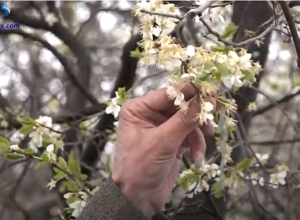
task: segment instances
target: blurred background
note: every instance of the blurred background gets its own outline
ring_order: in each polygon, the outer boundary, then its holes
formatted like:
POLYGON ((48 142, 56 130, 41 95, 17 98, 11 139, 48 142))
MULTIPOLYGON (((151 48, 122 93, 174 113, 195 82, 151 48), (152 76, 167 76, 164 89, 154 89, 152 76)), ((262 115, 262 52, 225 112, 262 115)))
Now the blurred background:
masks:
MULTIPOLYGON (((14 135, 20 125, 16 120, 16 115, 27 112, 34 118, 43 115, 52 116, 55 123, 61 124, 64 129, 62 136, 66 153, 74 149, 78 158, 81 162, 82 170, 96 186, 99 179, 107 177, 99 158, 111 153, 114 146, 111 140, 115 122, 113 116, 103 114, 107 101, 114 96, 117 88, 124 87, 135 96, 140 96, 165 85, 169 73, 153 67, 141 67, 137 58, 131 56, 131 51, 136 50, 141 37, 138 33, 141 22, 131 12, 137 1, 112 1, 8 1, 7 6, 11 10, 9 15, 1 20, 0 24, 20 24, 19 28, 7 29, 0 29, 0 82, 1 136, 10 137, 14 143, 19 141, 14 135)), ((284 17, 277 4, 266 1, 239 1, 234 3, 224 1, 217 7, 212 8, 203 15, 202 20, 198 18, 187 24, 182 33, 181 37, 184 44, 199 46, 209 49, 214 46, 221 45, 244 47, 251 53, 254 60, 261 63, 263 70, 257 77, 257 83, 252 87, 245 87, 232 95, 238 105, 237 119, 239 124, 236 134, 237 147, 233 149, 232 156, 235 163, 243 159, 252 151, 270 155, 267 166, 271 167, 279 163, 286 163, 293 174, 297 172, 300 162, 299 145, 300 137, 298 129, 299 119, 300 75, 292 37, 284 17), (238 27, 233 36, 226 38, 219 37, 232 21, 238 27)), ((164 212, 174 220, 219 219, 283 219, 287 220, 298 219, 300 196, 297 189, 290 187, 294 180, 292 174, 288 178, 288 184, 277 189, 257 186, 246 186, 240 190, 228 191, 226 198, 215 199, 210 194, 204 193, 192 199, 185 198, 182 206, 183 193, 176 190, 172 201, 164 207, 164 212)), ((46 186, 51 178, 50 168, 44 167, 35 171, 33 161, 23 161, 16 163, 5 161, 0 157, 0 220, 15 220, 60 219, 60 212, 64 207, 61 191, 55 189, 51 191, 46 186)), ((184 14, 197 4, 193 1, 174 1, 184 14)), ((207 136, 208 156, 216 153, 216 144, 213 138, 207 136)), ((298 31, 298 17, 297 4, 289 4, 290 13, 295 16, 294 25, 298 31)))

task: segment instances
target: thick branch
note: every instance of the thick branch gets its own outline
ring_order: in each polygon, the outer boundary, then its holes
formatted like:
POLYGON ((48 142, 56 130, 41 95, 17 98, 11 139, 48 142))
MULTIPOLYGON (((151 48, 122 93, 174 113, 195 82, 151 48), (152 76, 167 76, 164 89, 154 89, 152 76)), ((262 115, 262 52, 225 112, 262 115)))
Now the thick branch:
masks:
MULTIPOLYGON (((90 75, 92 71, 91 66, 91 58, 89 54, 84 46, 69 29, 64 26, 60 22, 56 22, 52 25, 49 24, 44 20, 22 14, 12 9, 9 15, 4 19, 9 19, 15 22, 15 23, 19 23, 36 29, 40 29, 45 30, 50 32, 63 41, 70 49, 77 59, 77 63, 80 69, 81 74, 90 75)), ((97 99, 93 98, 90 93, 88 96, 86 91, 84 95, 93 105, 98 103, 97 99)), ((74 85, 78 87, 78 83, 74 85)), ((52 9, 53 11, 53 6, 52 9)))
POLYGON ((66 73, 70 80, 77 88, 90 102, 94 104, 98 104, 97 100, 89 91, 84 88, 78 80, 73 72, 71 67, 66 57, 59 52, 50 44, 46 41, 38 37, 31 34, 25 32, 19 29, 0 29, 0 34, 6 35, 13 34, 17 34, 27 39, 38 42, 42 45, 47 49, 52 52, 54 56, 58 59, 64 68, 66 73))

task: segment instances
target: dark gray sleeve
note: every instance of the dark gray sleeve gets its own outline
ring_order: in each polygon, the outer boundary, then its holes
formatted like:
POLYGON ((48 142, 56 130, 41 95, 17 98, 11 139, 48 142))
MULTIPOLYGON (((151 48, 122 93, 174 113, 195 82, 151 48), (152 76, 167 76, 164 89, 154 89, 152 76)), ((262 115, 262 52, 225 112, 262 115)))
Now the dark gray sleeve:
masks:
POLYGON ((84 209, 80 215, 76 220, 152 220, 147 217, 131 202, 124 196, 120 190, 110 178, 99 190, 89 203, 84 209))

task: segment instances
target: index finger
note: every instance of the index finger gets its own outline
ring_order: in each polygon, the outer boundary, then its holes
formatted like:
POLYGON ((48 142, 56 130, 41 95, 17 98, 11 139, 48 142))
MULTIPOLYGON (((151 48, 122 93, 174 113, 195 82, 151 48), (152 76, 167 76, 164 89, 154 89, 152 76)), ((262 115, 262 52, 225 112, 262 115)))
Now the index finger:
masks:
MULTIPOLYGON (((167 94, 167 88, 163 88, 149 93, 142 98, 141 101, 143 101, 146 105, 148 107, 154 111, 161 112, 167 111, 171 109, 171 108, 175 108, 174 101, 169 98, 167 94)), ((191 99, 199 92, 196 87, 190 83, 185 84, 182 89, 179 90, 183 93, 183 94, 185 98, 185 101, 189 101, 191 99)))

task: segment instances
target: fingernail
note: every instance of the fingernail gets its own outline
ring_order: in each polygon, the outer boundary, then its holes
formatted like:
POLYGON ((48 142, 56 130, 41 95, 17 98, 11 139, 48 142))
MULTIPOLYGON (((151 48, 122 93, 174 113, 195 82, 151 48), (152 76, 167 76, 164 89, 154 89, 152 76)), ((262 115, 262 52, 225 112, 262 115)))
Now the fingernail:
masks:
POLYGON ((195 169, 199 169, 202 163, 202 158, 201 157, 197 157, 194 162, 194 165, 195 169))

